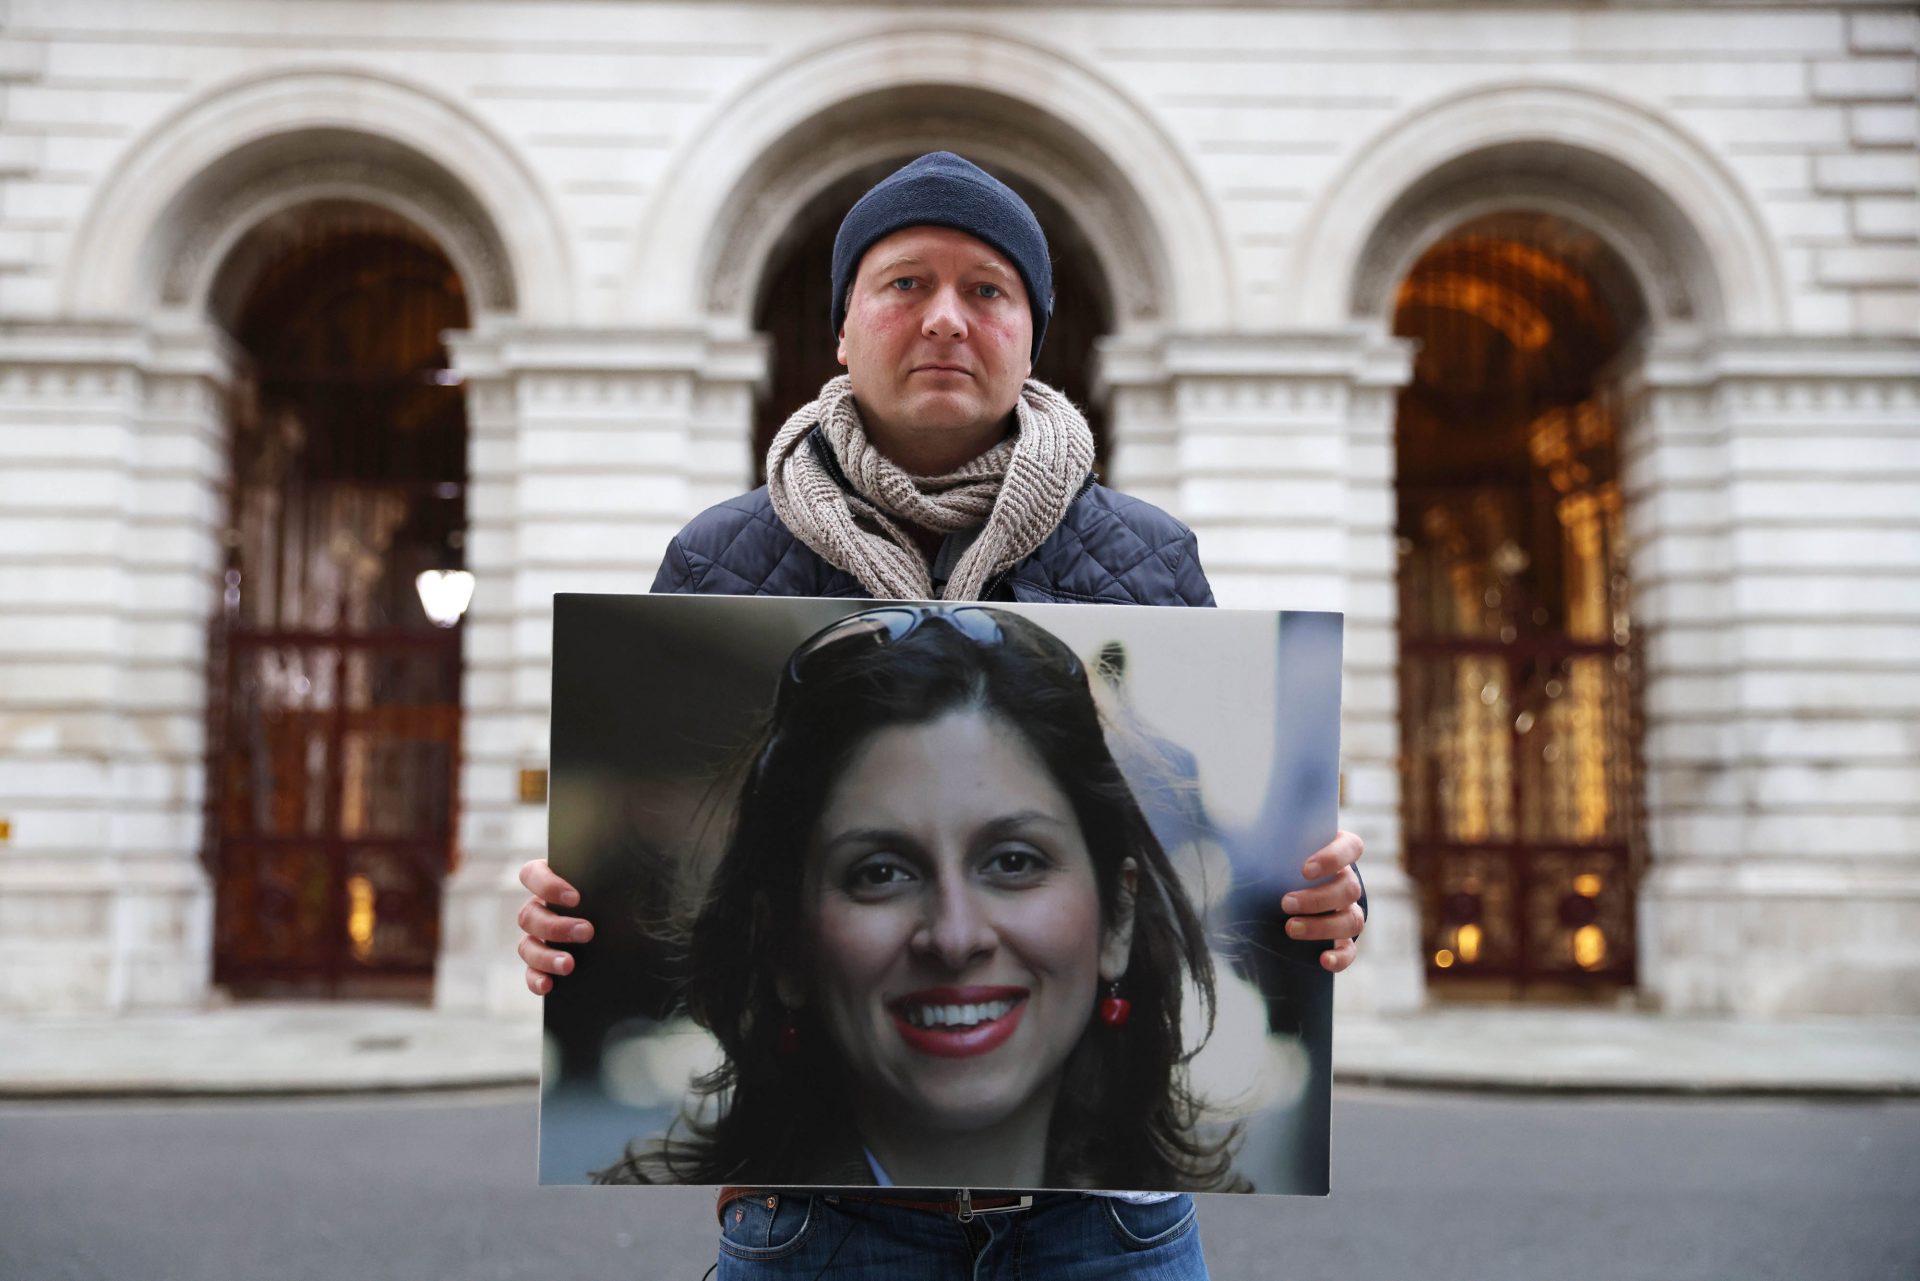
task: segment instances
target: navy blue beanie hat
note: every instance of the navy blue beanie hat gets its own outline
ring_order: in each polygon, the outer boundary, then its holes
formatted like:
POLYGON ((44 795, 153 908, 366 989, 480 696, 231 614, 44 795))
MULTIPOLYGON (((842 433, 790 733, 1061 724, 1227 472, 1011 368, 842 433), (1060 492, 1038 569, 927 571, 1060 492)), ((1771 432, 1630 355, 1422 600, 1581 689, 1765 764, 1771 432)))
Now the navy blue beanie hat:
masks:
POLYGON ((838 334, 844 323, 847 295, 862 257, 873 244, 895 232, 911 226, 939 226, 961 231, 991 246, 1011 261, 1026 287, 1033 327, 1031 359, 1037 359, 1053 305, 1051 266, 1046 238, 1034 214, 1018 194, 980 168, 953 153, 942 151, 923 155, 876 184, 857 201, 839 227, 833 247, 831 317, 833 332, 838 334))

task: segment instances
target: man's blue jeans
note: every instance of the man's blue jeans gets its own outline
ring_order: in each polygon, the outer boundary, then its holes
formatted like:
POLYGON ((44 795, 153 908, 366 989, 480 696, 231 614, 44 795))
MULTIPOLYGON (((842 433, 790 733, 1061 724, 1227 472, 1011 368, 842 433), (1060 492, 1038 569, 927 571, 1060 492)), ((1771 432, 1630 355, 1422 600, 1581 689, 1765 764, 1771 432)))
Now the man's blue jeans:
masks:
POLYGON ((768 1195, 735 1199, 724 1206, 717 1281, 1028 1281, 1205 1281, 1207 1275, 1191 1197, 1143 1205, 1077 1193, 1037 1194, 1030 1210, 980 1214, 963 1224, 954 1215, 872 1203, 842 1196, 768 1195))

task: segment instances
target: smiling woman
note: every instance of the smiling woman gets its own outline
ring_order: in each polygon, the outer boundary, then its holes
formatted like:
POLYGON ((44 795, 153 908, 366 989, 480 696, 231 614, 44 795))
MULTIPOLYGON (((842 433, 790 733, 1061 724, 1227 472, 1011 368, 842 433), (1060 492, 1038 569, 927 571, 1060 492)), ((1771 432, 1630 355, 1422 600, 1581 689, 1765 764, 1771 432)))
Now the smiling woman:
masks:
POLYGON ((811 935, 813 993, 792 991, 795 1004, 817 1003, 820 1020, 869 1088, 851 1100, 858 1127, 881 1168, 903 1183, 935 1182, 965 1163, 980 1167, 961 1181, 1042 1185, 1046 1126, 1061 1070, 1094 1009, 1098 982, 1123 976, 1133 894, 1123 884, 1115 923, 1103 924, 1096 872, 1070 801, 1017 730, 988 710, 951 711, 934 722, 881 729, 859 749, 829 794, 801 903, 811 935))
POLYGON ((741 788, 734 827, 690 933, 686 1006, 719 1040, 726 1061, 697 1085, 711 1105, 681 1133, 631 1150, 603 1181, 1229 1190, 1245 1186, 1230 1171, 1231 1135, 1201 1135, 1181 1031, 1183 993, 1194 993, 1211 1027, 1215 979, 1199 921, 1107 746, 1084 669, 1064 643, 1022 617, 983 607, 887 606, 848 616, 796 648, 783 669, 770 723, 741 788))

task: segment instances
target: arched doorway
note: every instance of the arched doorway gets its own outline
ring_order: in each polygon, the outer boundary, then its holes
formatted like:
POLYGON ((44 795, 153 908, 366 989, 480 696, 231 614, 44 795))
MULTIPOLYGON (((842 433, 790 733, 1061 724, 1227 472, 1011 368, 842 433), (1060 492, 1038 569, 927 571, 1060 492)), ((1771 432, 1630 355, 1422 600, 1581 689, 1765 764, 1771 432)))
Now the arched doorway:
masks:
MULTIPOLYGON (((764 480, 764 455, 774 433, 793 411, 813 399, 824 382, 842 371, 829 325, 832 244, 841 219, 869 187, 914 157, 907 153, 851 171, 815 197, 779 243, 761 279, 753 311, 755 329, 772 337, 768 391, 756 404, 751 464, 756 482, 764 480)), ((1099 464, 1105 463, 1108 447, 1103 409, 1091 403, 1094 343, 1113 328, 1113 306, 1097 256, 1073 220, 1057 203, 1016 174, 986 166, 1028 201, 1046 234, 1054 260, 1055 308, 1033 376, 1057 388, 1084 410, 1094 431, 1099 464)))
POLYGON ((426 996, 438 951, 441 882, 451 865, 459 762, 461 639, 457 609, 429 618, 421 575, 462 571, 466 520, 467 410, 440 335, 467 324, 469 303, 461 278, 433 240, 405 219, 365 204, 313 203, 273 216, 249 232, 229 255, 213 294, 214 313, 245 355, 232 410, 232 463, 222 588, 213 625, 207 842, 216 887, 215 981, 241 993, 426 996))
POLYGON ((1560 218, 1517 213, 1478 218, 1455 229, 1420 257, 1399 287, 1393 332, 1418 344, 1413 380, 1399 396, 1396 437, 1403 828, 1408 867, 1418 887, 1429 990, 1437 993, 1548 996, 1611 991, 1636 981, 1634 890, 1643 867, 1636 648, 1629 615, 1619 467, 1619 416, 1607 383, 1608 367, 1642 323, 1643 306, 1627 272, 1600 239, 1560 218))

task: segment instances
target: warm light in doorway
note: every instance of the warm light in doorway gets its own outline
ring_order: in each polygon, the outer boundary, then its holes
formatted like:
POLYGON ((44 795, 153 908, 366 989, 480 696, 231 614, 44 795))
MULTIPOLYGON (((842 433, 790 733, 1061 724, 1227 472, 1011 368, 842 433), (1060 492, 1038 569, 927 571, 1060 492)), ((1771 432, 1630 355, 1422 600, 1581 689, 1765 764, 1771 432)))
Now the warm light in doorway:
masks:
POLYGON ((353 955, 356 959, 365 960, 372 952, 376 921, 374 886, 369 878, 363 875, 357 875, 349 878, 347 885, 349 904, 347 927, 353 955))
POLYGON ((1585 969, 1592 970, 1600 967, 1606 959, 1607 945, 1604 933, 1598 926, 1589 924, 1574 932, 1573 949, 1575 962, 1585 969))

